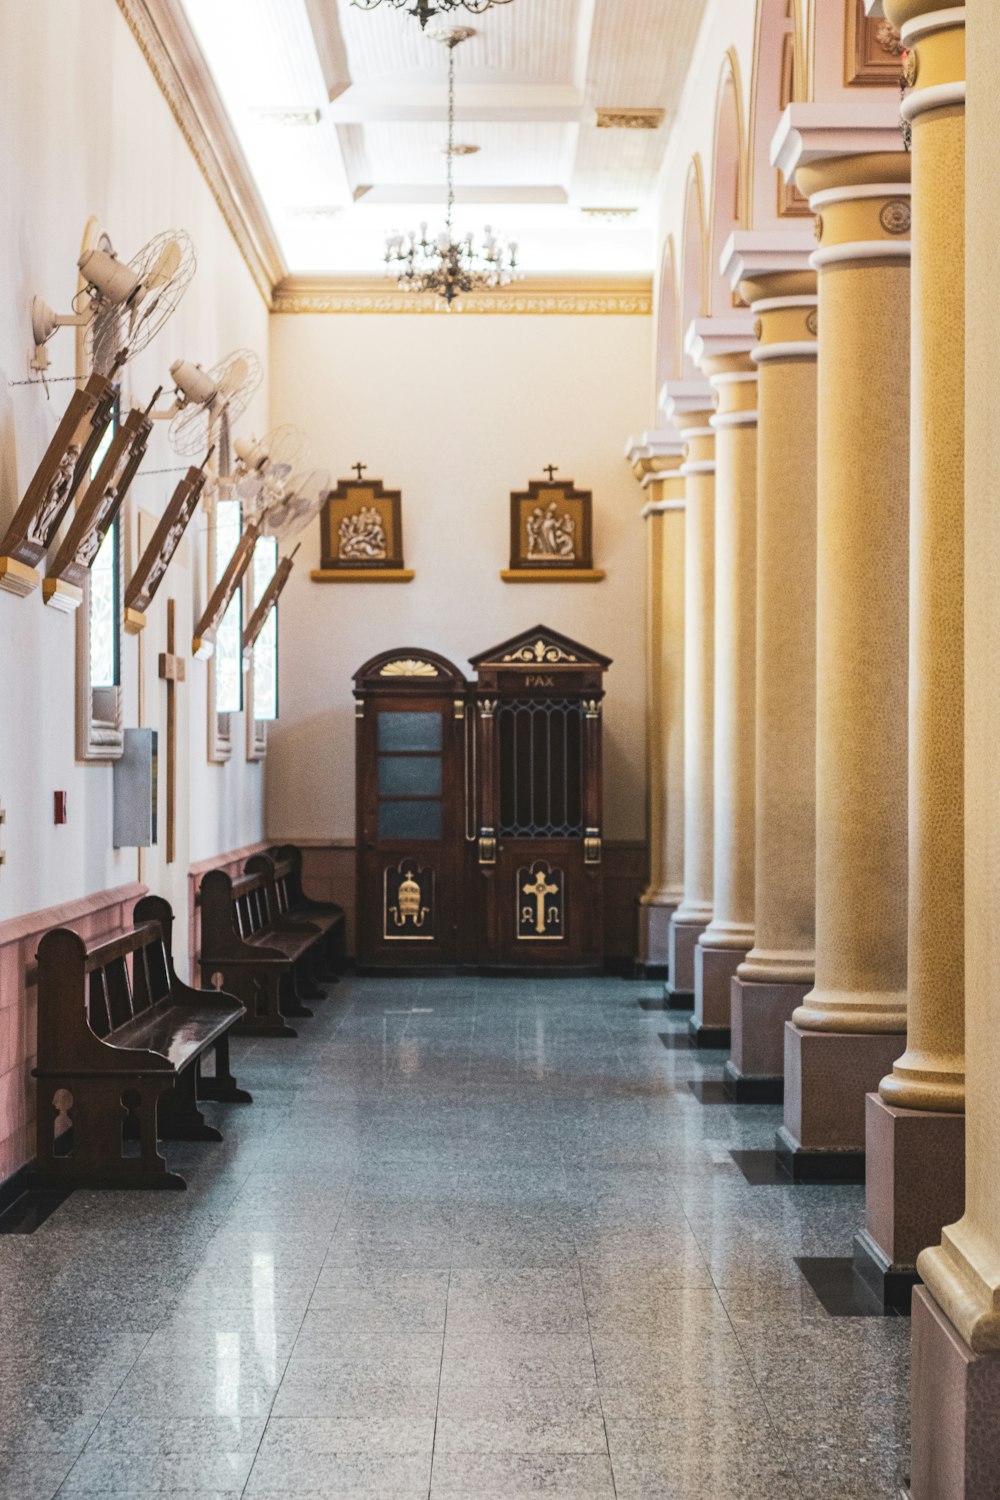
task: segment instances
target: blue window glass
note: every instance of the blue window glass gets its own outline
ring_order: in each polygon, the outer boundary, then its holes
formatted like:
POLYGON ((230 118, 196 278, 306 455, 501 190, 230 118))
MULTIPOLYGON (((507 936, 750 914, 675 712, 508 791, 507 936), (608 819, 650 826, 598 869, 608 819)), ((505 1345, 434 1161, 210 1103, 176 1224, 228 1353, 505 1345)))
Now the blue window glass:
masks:
POLYGON ((383 711, 378 714, 378 749, 384 752, 436 752, 442 749, 442 729, 441 714, 433 712, 415 712, 383 711))
POLYGON ((440 840, 442 832, 442 818, 441 803, 436 801, 380 801, 379 808, 379 840, 440 840))
POLYGON ((395 797, 418 796, 436 797, 441 795, 442 787, 441 759, 437 756, 382 756, 379 760, 379 796, 395 797))

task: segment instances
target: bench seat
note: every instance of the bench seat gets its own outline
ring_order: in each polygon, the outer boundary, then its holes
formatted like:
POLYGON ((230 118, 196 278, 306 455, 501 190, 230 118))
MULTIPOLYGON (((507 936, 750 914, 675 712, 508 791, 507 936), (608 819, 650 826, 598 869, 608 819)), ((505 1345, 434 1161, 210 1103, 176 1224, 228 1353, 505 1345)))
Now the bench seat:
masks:
POLYGON ((143 1049, 162 1055, 179 1071, 211 1048, 244 1014, 243 1006, 235 1004, 229 1008, 168 1006, 156 1007, 118 1028, 109 1044, 121 1048, 143 1049))

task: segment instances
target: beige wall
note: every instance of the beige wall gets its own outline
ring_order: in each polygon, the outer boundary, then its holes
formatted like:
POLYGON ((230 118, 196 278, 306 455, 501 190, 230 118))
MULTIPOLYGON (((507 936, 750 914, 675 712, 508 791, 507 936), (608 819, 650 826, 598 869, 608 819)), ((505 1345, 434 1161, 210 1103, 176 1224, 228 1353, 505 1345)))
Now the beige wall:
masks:
POLYGON ((606 717, 605 825, 608 838, 641 838, 644 833, 643 538, 640 493, 622 455, 626 437, 642 420, 648 404, 651 322, 646 316, 393 315, 283 315, 271 319, 272 422, 296 422, 312 436, 315 461, 342 477, 358 459, 403 496, 406 562, 418 575, 410 585, 317 585, 308 579, 319 558, 319 523, 304 534, 299 563, 283 597, 280 623, 281 720, 273 727, 267 769, 267 828, 283 837, 353 838, 354 826, 354 723, 351 675, 371 654, 403 644, 437 649, 468 671, 467 656, 541 621, 611 656, 606 717), (498 576, 509 558, 509 495, 551 462, 594 494, 595 561, 609 576, 597 585, 505 585, 498 576))
MULTIPOLYGON (((5 280, 0 305, 0 534, 4 531, 69 398, 70 387, 10 387, 28 374, 30 296, 37 291, 64 312, 76 287, 75 263, 87 217, 97 214, 126 258, 161 228, 185 227, 198 249, 199 270, 175 317, 128 371, 131 395, 145 403, 179 354, 210 364, 236 346, 250 345, 266 360, 267 313, 204 180, 114 0, 0 0, 0 138, 3 142, 0 255, 5 280)), ((182 722, 181 803, 177 864, 167 871, 161 848, 140 865, 136 852, 111 849, 112 769, 75 762, 75 619, 43 606, 40 590, 25 600, 0 592, 0 801, 7 811, 7 864, 0 869, 0 920, 143 877, 184 909, 187 862, 258 838, 262 819, 262 767, 246 764, 241 722, 231 765, 209 766, 206 757, 206 667, 189 661, 182 722), (51 797, 57 788, 68 791, 69 822, 54 828, 51 797)), ((155 673, 163 644, 166 595, 178 597, 179 649, 190 653, 191 613, 204 600, 204 517, 190 527, 188 578, 180 564, 164 586, 141 642, 126 637, 124 655, 125 723, 139 723, 139 661, 145 655, 145 724, 164 730, 165 692, 155 673)), ((138 508, 158 515, 178 476, 138 477, 126 509, 127 544, 135 556, 138 508)), ((74 335, 63 330, 51 344, 54 377, 74 370, 74 335)), ((153 470, 179 463, 158 427, 144 467, 153 470)), ((267 383, 255 399, 258 425, 266 421, 267 383)))

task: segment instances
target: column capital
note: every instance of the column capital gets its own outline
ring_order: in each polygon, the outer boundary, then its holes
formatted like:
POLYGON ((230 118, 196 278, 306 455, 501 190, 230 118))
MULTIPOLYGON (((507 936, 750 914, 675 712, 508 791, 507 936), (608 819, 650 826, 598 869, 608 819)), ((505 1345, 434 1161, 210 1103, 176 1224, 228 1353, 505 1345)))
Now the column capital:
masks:
POLYGON ((801 167, 846 158, 856 158, 858 162, 844 164, 845 181, 860 182, 880 180, 865 174, 874 169, 866 166, 866 160, 879 161, 885 157, 901 156, 906 162, 906 154, 899 125, 899 108, 897 100, 878 100, 855 102, 792 103, 786 107, 771 145, 771 163, 790 181, 801 167))
POLYGON ((704 368, 704 361, 715 361, 723 357, 733 355, 748 355, 754 344, 754 319, 748 309, 713 318, 700 318, 693 321, 687 330, 685 338, 685 350, 695 363, 704 368))
POLYGON ((678 431, 673 427, 646 431, 628 438, 625 450, 625 458, 632 468, 637 480, 644 485, 648 476, 672 470, 683 453, 684 443, 678 431))
POLYGON ((809 271, 811 253, 815 250, 815 239, 811 228, 800 229, 753 231, 737 230, 732 233, 726 243, 720 259, 719 271, 735 290, 743 280, 756 280, 758 276, 809 271))
POLYGON ((682 434, 693 426, 699 427, 707 424, 707 418, 715 406, 715 395, 708 381, 702 378, 666 381, 660 391, 660 406, 664 414, 682 434))
POLYGON ((901 106, 901 115, 908 123, 930 110, 964 106, 966 87, 965 29, 966 25, 966 9, 964 5, 945 4, 943 0, 887 0, 887 17, 899 28, 906 51, 905 79, 910 89, 901 106))

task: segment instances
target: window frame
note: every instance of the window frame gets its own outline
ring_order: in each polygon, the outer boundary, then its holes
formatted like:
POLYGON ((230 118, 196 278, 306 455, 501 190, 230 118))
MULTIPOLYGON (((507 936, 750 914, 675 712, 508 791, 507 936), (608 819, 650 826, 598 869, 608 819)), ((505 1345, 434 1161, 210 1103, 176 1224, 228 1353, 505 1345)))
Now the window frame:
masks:
MULTIPOLYGON (((89 573, 83 588, 83 597, 76 615, 76 760, 91 764, 112 764, 123 757, 124 749, 124 606, 126 549, 132 539, 131 511, 127 506, 117 517, 108 535, 114 536, 116 577, 114 634, 118 682, 110 687, 93 687, 91 674, 91 579, 89 573)), ((120 424, 122 411, 126 404, 122 381, 119 386, 111 420, 114 427, 120 424)))

